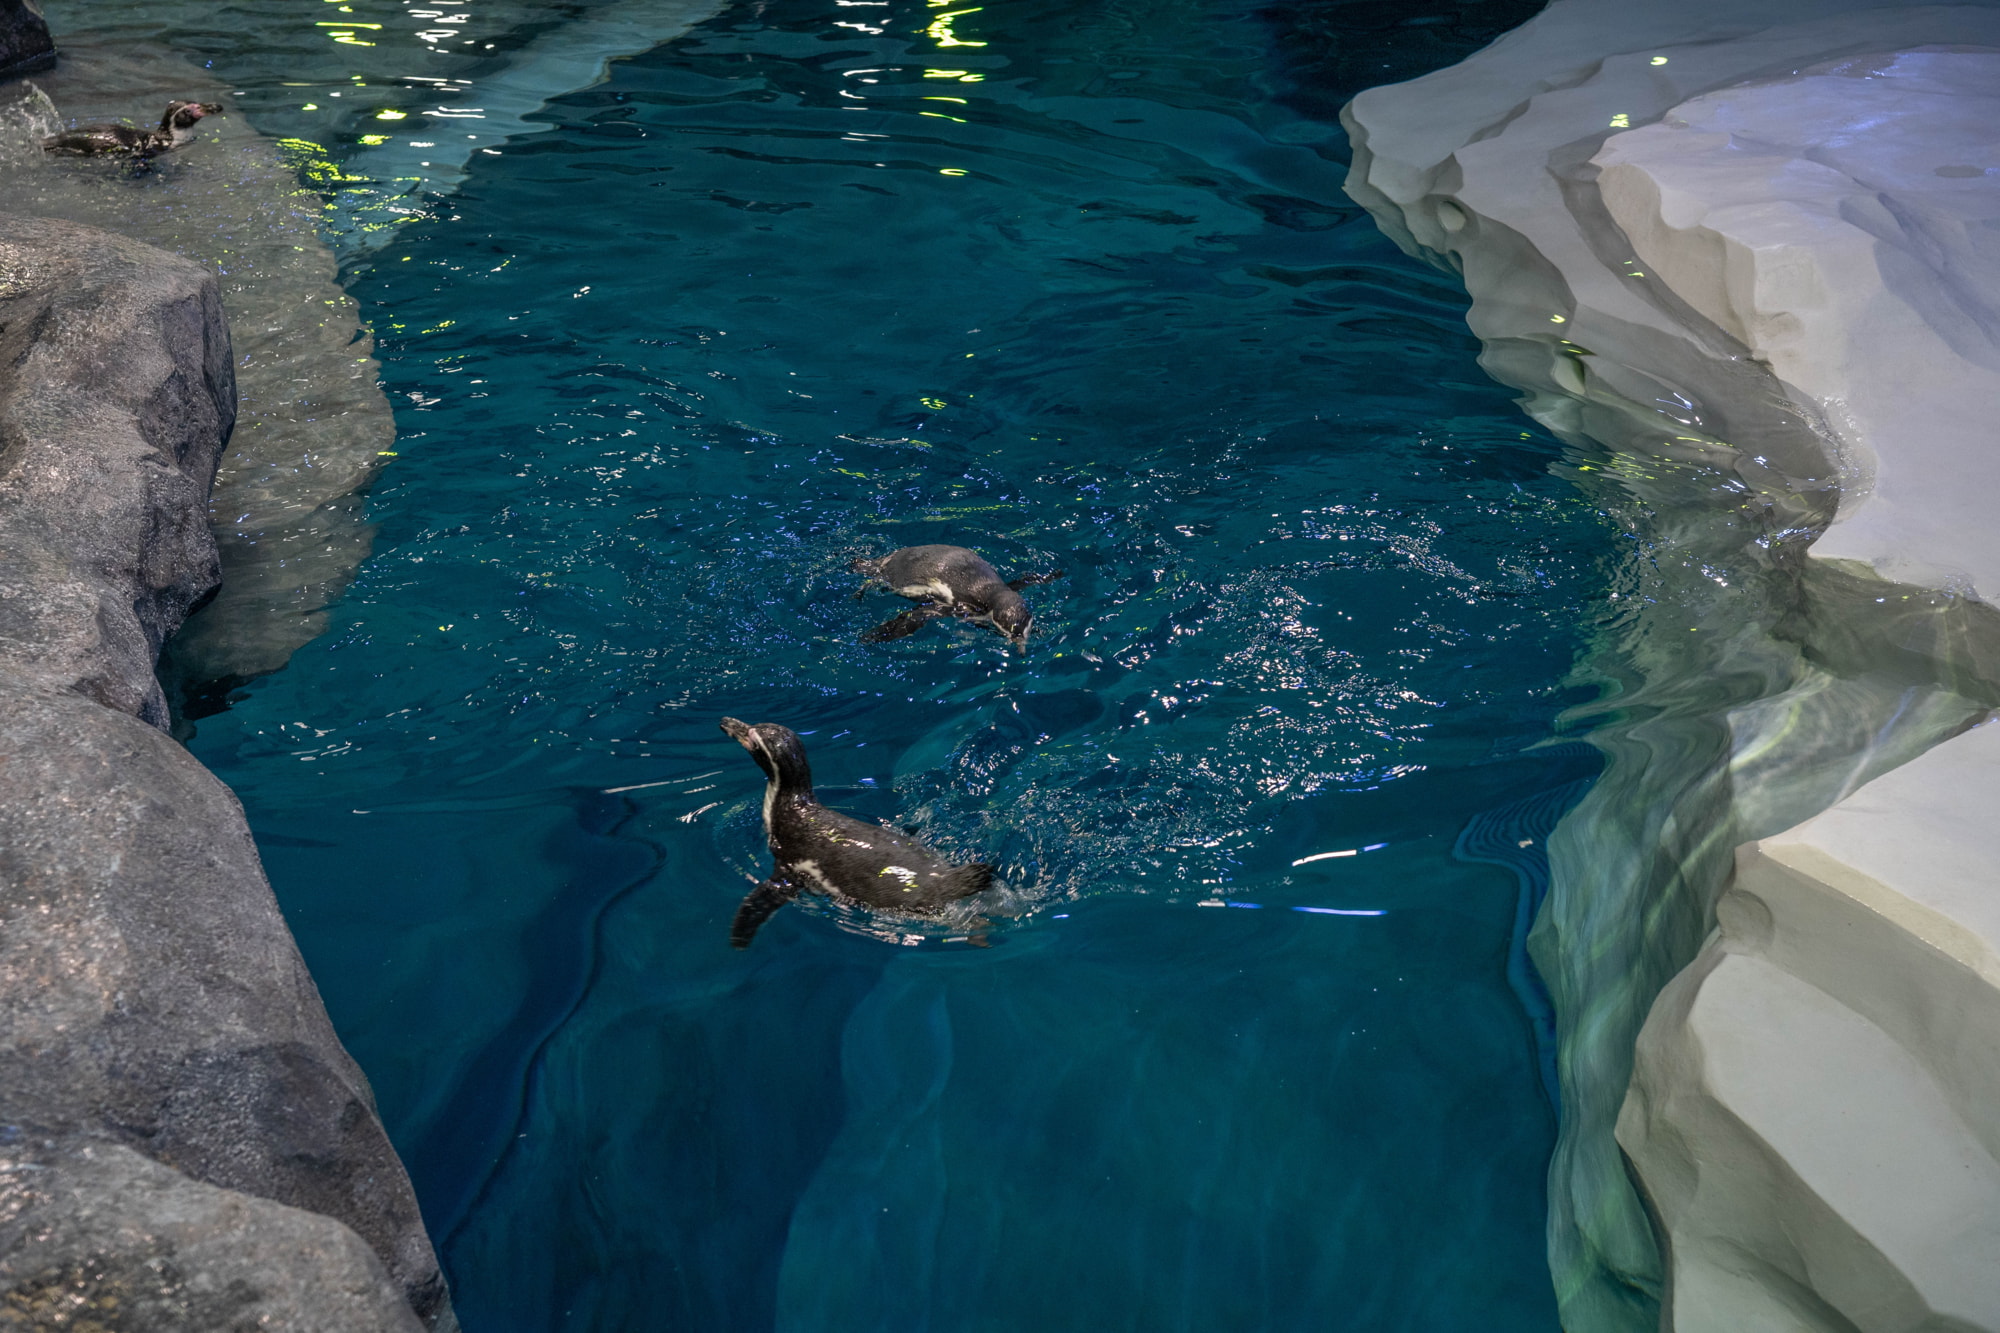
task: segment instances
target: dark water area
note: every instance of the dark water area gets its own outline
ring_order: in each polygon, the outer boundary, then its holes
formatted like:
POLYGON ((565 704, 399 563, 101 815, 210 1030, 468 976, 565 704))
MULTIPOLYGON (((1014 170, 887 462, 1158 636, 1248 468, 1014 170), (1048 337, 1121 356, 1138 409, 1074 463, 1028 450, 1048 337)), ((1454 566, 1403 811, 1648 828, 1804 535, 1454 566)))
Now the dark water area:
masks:
MULTIPOLYGON (((1340 193, 1344 147, 1316 86, 1394 37, 1376 5, 1342 54, 1341 6, 1038 4, 954 10, 903 0, 741 4, 548 109, 552 130, 476 155, 466 184, 347 277, 377 335, 402 438, 370 501, 380 536, 326 636, 195 724, 194 751, 242 795, 285 912, 416 1180, 468 1330, 1554 1330, 1542 1184, 1554 1133, 1523 914, 1546 879, 1539 841, 1595 770, 1578 746, 1548 745, 1618 534, 1550 465, 1560 452, 1478 368, 1456 281, 1403 258, 1340 193), (1001 867, 986 949, 954 927, 795 904, 735 953, 727 922, 767 859, 759 823, 762 774, 715 725, 725 713, 802 732, 824 801, 1001 867), (886 645, 857 641, 896 599, 854 600, 853 557, 938 540, 976 546, 1009 574, 1049 570, 1030 652, 950 622, 886 645)), ((1491 37, 1456 6, 1420 29, 1423 57, 1442 65, 1491 37)))

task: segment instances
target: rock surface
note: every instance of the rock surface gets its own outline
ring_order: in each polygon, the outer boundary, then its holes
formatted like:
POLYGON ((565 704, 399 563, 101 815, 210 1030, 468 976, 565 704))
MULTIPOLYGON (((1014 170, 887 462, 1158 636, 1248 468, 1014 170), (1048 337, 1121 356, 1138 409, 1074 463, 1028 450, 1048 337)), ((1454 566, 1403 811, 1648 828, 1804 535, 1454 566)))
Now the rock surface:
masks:
POLYGON ((1871 783, 1815 820, 1740 850, 1736 879, 1719 904, 1720 932, 1661 996, 1640 1037, 1633 1084, 1618 1129, 1671 1239, 1673 1328, 1692 1330, 2000 1329, 2000 1068, 2000 836, 1992 829, 1993 774, 2000 769, 2000 724, 1988 724, 1871 783))
POLYGON ((2000 1040, 2000 1013, 1963 985, 1913 921, 1971 931, 1967 905, 1992 891, 2000 850, 1987 817, 1931 818, 1960 792, 2000 792, 2000 758, 1958 735, 2000 699, 2000 542, 1983 512, 2000 479, 1988 418, 2000 367, 2000 234, 1990 130, 2000 11, 1993 4, 1905 5, 1868 0, 1776 0, 1764 5, 1557 0, 1539 17, 1456 68, 1358 97, 1345 114, 1357 148, 1349 190, 1406 249, 1463 272, 1488 370, 1524 391, 1527 410, 1578 447, 1578 481, 1633 529, 1641 547, 1612 585, 1624 604, 1584 676, 1608 694, 1590 739, 1608 754, 1605 777, 1549 841, 1554 887, 1532 945, 1558 1003, 1565 1123, 1551 1177, 1550 1256, 1567 1329, 1580 1333, 1671 1327, 1691 1331, 2000 1328, 1954 1230, 1981 1236, 1998 1195, 1923 1189, 1916 1181, 2000 1182, 1976 1115, 1945 1135, 1934 1089, 1973 1077, 1964 1042, 1878 1021, 1846 988, 1819 989, 1838 933, 1795 932, 1800 947, 1768 951, 1726 921, 1778 861, 1736 843, 1797 840, 1789 870, 1837 898, 1855 870, 1815 813, 1868 807, 1883 848, 1948 848, 1936 874, 1964 892, 1930 903, 1909 873, 1866 876, 1912 908, 1868 918, 1905 944, 1869 956, 1888 979, 1946 1028, 2000 1040), (1859 1142, 1872 1143, 1889 1191, 1865 1208, 1827 1165, 1859 1142), (1672 1272, 1661 1271, 1651 1223, 1664 1229, 1672 1272), (1653 1219, 1628 1182, 1628 1167, 1644 1181, 1653 1219))
POLYGON ((214 281, 199 270, 115 235, 11 218, 0 236, 0 474, 0 671, 53 692, 76 693, 160 727, 167 722, 165 700, 151 669, 167 636, 217 583, 217 559, 204 512, 220 446, 235 420, 235 397, 228 338, 214 281))
MULTIPOLYGON (((2000 731, 1988 725, 1848 794, 1824 814, 1738 851, 1735 881, 1718 906, 1720 930, 1649 1016, 1618 1135, 1648 1188, 1673 1256, 1671 1305, 1676 1329, 2000 1328, 2000 1284, 1990 1259, 2000 1240, 2000 949, 2000 833, 1990 814, 2000 790, 2000 731)), ((2000 107, 2000 51, 1932 47, 1858 54, 1689 99, 1652 124, 1612 136, 1597 155, 1601 196, 1643 264, 1819 408, 1845 475, 1838 513, 1813 553, 1986 599, 2000 593, 2000 541, 1988 514, 2000 477, 1989 420, 2000 391, 2000 165, 1990 127, 2000 107)), ((1949 654, 1968 691, 1989 698, 2000 667, 2000 633, 1977 621, 1949 654)))
MULTIPOLYGON (((1601 197, 1641 261, 1670 289, 1818 407, 1849 472, 1832 526, 1813 546, 1816 556, 1863 560, 1887 577, 1933 585, 1957 584, 1989 601, 2000 594, 2000 530, 1990 521, 1991 483, 2000 479, 1990 448, 1991 406, 2000 396, 2000 162, 1991 126, 2000 118, 2000 51, 1930 49, 1850 56, 1779 79, 1746 83, 1679 103, 1656 123, 1613 135, 1595 157, 1601 197)), ((1980 35, 2000 41, 1990 22, 1980 35)))
POLYGON ((328 612, 373 546, 363 493, 397 450, 394 415, 378 383, 372 336, 337 277, 333 240, 350 261, 384 245, 465 178, 468 160, 550 127, 532 114, 549 98, 601 79, 606 60, 665 41, 714 10, 714 0, 620 0, 590 5, 552 26, 546 6, 515 0, 480 7, 481 41, 416 20, 373 31, 369 43, 298 46, 299 27, 283 6, 243 12, 225 40, 212 30, 213 6, 178 0, 136 6, 117 0, 67 0, 61 68, 0 90, 0 199, 8 211, 84 222, 125 233, 217 269, 234 338, 241 417, 218 471, 212 510, 225 575, 221 593, 189 622, 162 666, 187 717, 217 710, 242 680, 276 670, 326 628, 328 612), (224 103, 228 114, 205 120, 195 143, 159 160, 139 183, 117 164, 47 159, 37 144, 65 124, 102 120, 155 121, 165 100, 175 97, 224 103), (273 59, 289 66, 283 79, 348 83, 343 101, 306 115, 287 91, 287 110, 252 114, 232 77, 263 84, 273 59), (392 135, 374 134, 376 110, 409 111, 414 90, 402 75, 423 68, 427 96, 392 135), (344 107, 354 122, 326 124, 344 107))
POLYGON ((230 103, 229 89, 210 71, 172 54, 107 44, 84 32, 71 32, 60 69, 0 92, 0 196, 9 212, 102 226, 167 250, 217 272, 235 359, 237 424, 218 465, 210 517, 220 545, 224 587, 177 638, 169 657, 176 685, 225 691, 241 680, 281 668, 293 651, 325 630, 326 608, 344 588, 373 540, 359 494, 394 449, 395 426, 355 304, 336 281, 332 254, 318 236, 322 200, 304 187, 279 147, 234 114, 205 119, 195 140, 136 178, 125 164, 49 157, 38 142, 68 122, 127 119, 144 124, 171 97, 230 103))
POLYGON ((47 24, 36 0, 0 0, 0 80, 45 69, 55 64, 57 53, 47 24))
MULTIPOLYGON (((37 1208, 47 1224, 0 1231, 0 1316, 136 1277, 131 1264, 179 1274, 144 1300, 231 1300, 238 1260, 209 1262, 229 1248, 177 1216, 257 1229, 273 1247, 297 1237, 292 1265, 266 1272, 251 1309, 315 1302, 312 1293, 355 1289, 362 1245, 419 1316, 449 1318, 442 1281, 405 1175, 375 1115, 365 1080, 341 1048, 273 899, 235 797, 161 730, 166 710, 151 669, 160 645, 216 580, 205 495, 235 411, 228 342, 214 278, 196 266, 126 239, 73 224, 0 216, 0 732, 0 1147, 21 1152, 32 1191, 0 1206, 37 1208), (161 1223, 123 1222, 107 1191, 154 1190, 161 1223), (135 1167, 116 1144, 159 1163, 157 1175, 135 1167), (298 1208, 332 1219, 301 1223, 298 1208)), ((404 1328, 404 1316, 347 1328, 404 1328)))
POLYGON ((422 1326, 388 1281, 378 1259, 352 1231, 324 1216, 201 1183, 122 1146, 74 1138, 53 1143, 15 1141, 0 1147, 0 1261, 7 1285, 0 1295, 0 1327, 97 1333, 220 1333, 224 1330, 281 1329, 293 1333, 351 1333, 375 1330, 418 1333, 422 1326))

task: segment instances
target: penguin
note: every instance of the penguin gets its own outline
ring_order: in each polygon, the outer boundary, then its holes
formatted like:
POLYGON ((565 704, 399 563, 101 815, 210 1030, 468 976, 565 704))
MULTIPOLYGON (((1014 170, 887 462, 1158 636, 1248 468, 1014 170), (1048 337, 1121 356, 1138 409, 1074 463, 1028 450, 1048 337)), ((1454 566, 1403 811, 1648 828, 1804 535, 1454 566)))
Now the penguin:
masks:
POLYGON ((749 724, 725 716, 719 727, 748 751, 768 777, 762 816, 774 862, 773 875, 756 886, 742 902, 731 925, 731 945, 746 949, 762 923, 800 892, 818 893, 873 909, 917 916, 937 916, 946 905, 988 889, 994 867, 987 863, 951 864, 901 831, 848 818, 815 802, 807 756, 798 734, 780 724, 749 724))
POLYGON ((862 642, 883 642, 911 635, 930 619, 948 615, 987 625, 1008 639, 1016 652, 1024 652, 1034 617, 1019 593, 1022 588, 1061 577, 1062 570, 1004 581, 987 561, 970 549, 947 545, 925 545, 901 548, 880 559, 855 559, 849 568, 868 577, 855 595, 858 600, 878 583, 919 605, 863 633, 862 642))
POLYGON ((192 142, 195 124, 206 115, 219 114, 223 109, 220 104, 174 100, 168 103, 157 130, 144 130, 125 124, 100 123, 80 126, 45 139, 41 144, 45 152, 83 155, 124 154, 143 160, 192 142))

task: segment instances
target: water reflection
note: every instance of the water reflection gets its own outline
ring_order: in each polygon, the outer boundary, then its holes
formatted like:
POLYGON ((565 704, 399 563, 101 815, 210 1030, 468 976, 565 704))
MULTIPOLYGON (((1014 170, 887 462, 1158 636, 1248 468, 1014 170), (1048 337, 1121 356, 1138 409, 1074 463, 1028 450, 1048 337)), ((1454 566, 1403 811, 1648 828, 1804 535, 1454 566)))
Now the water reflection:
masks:
POLYGON ((229 683, 281 667, 292 651, 324 630, 325 612, 369 547, 371 532, 357 494, 392 450, 395 424, 377 384, 371 337, 359 326, 354 302, 335 281, 333 258, 318 236, 319 204, 272 145, 235 115, 207 117, 194 143, 136 173, 123 162, 48 158, 36 145, 61 123, 153 115, 169 97, 230 100, 211 73, 165 51, 98 39, 65 31, 61 65, 19 88, 0 116, 0 190, 10 210, 85 222, 156 244, 218 270, 236 358, 239 419, 217 476, 214 510, 226 587, 175 641, 173 670, 189 681, 229 683))
MULTIPOLYGON (((336 281, 327 236, 356 248, 381 243, 395 226, 427 211, 426 191, 448 188, 482 136, 456 129, 448 152, 420 136, 402 146, 431 155, 413 172, 393 159, 369 160, 368 150, 391 146, 390 136, 337 132, 373 118, 450 126, 488 117, 486 109, 445 104, 475 91, 475 79, 409 72, 427 48, 393 40, 384 22, 306 20, 314 37, 382 48, 365 54, 299 43, 300 14, 282 7, 162 4, 145 8, 80 0, 63 7, 59 67, 8 89, 0 113, 0 188, 11 210, 83 221, 149 241, 218 269, 238 359, 239 421, 217 478, 213 511, 225 574, 221 593, 176 639, 166 666, 183 713, 197 718, 223 706, 242 681, 281 668, 295 649, 325 630, 325 612, 372 546, 362 493, 383 463, 397 456, 393 418, 377 384, 371 337, 336 281), (42 136, 77 120, 151 119, 169 96, 225 101, 233 114, 205 122, 200 143, 136 177, 113 163, 46 162, 34 146, 42 136), (389 104, 416 91, 439 99, 413 113, 389 104)), ((551 93, 590 82, 610 55, 644 46, 701 8, 632 2, 599 8, 563 36, 536 36, 536 6, 487 6, 507 57, 451 57, 467 74, 507 76, 484 134, 490 141, 523 128, 522 117, 551 93)))
POLYGON ((1540 752, 1607 537, 1595 512, 1545 470, 1555 450, 1476 369, 1454 284, 1402 262, 1338 198, 1325 132, 1270 102, 1267 22, 1249 8, 1035 5, 956 21, 981 50, 937 50, 929 5, 892 5, 880 36, 829 25, 852 10, 795 0, 734 11, 553 107, 551 132, 477 163, 448 210, 406 226, 354 278, 381 325, 403 438, 372 499, 385 536, 326 636, 194 738, 272 834, 339 843, 339 853, 272 842, 269 863, 343 1032, 369 1069, 438 1230, 467 1321, 477 1328, 1230 1327, 1549 1328, 1539 1180, 1552 1127, 1510 965, 1519 878, 1457 851, 1472 816, 1588 777, 1574 756, 1540 752), (764 859, 758 774, 713 726, 719 713, 777 719, 807 732, 829 803, 1001 859, 1023 910, 982 948, 826 905, 775 917, 748 955, 727 948, 728 918, 764 859), (1045 634, 1025 659, 981 631, 864 646, 847 562, 898 545, 955 539, 1007 567, 1068 569, 1035 603, 1045 634), (919 114, 962 92, 964 123, 919 114))
POLYGON ((1686 342, 1660 340, 1644 368, 1595 355, 1573 384, 1513 346, 1487 360, 1529 392, 1532 413, 1580 448, 1572 476, 1632 538, 1580 675, 1602 694, 1564 721, 1606 755, 1606 772, 1549 839, 1553 883, 1529 944, 1560 1016, 1559 1059, 1564 1125, 1552 1169, 1550 1254, 1566 1322, 1595 1329, 1645 1330, 1658 1324, 1663 1270, 1648 1218, 1612 1131, 1630 1079, 1634 1040, 1657 994, 1701 947, 1739 844, 1785 830, 1977 720, 2000 701, 2000 683, 1972 666, 2000 648, 2000 615, 1963 597, 1895 585, 1804 556, 1830 514, 1834 465, 1814 425, 1745 357, 1703 343, 1700 329, 1686 342))

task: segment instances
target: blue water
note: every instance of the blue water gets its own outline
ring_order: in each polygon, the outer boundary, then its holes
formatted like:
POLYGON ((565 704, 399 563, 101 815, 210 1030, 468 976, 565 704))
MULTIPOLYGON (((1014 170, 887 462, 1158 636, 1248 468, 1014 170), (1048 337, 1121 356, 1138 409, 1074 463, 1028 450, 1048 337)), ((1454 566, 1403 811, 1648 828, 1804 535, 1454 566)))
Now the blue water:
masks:
MULTIPOLYGON (((1029 3, 984 9, 778 0, 736 7, 550 108, 551 132, 510 143, 349 280, 377 334, 402 439, 370 502, 381 535, 327 635, 196 726, 193 749, 240 793, 299 943, 411 1169, 468 1329, 913 1330, 1554 1330, 1542 1181, 1553 1136, 1535 981, 1518 948, 1548 823, 1593 771, 1573 747, 1544 746, 1598 599, 1613 528, 1547 467, 1559 452, 1478 369, 1456 282, 1402 258, 1347 201, 1323 72, 1348 10, 1390 51, 1379 6, 1268 13, 1246 0, 1200 6, 1029 3), (726 925, 750 878, 764 874, 757 768, 715 725, 727 713, 804 733, 823 800, 1003 867, 990 948, 804 901, 733 953, 726 925), (870 647, 856 636, 899 606, 851 599, 853 556, 933 540, 975 545, 1009 573, 1053 569, 1027 656, 965 625, 870 647)), ((1440 64, 1491 34, 1416 28, 1440 64)))

